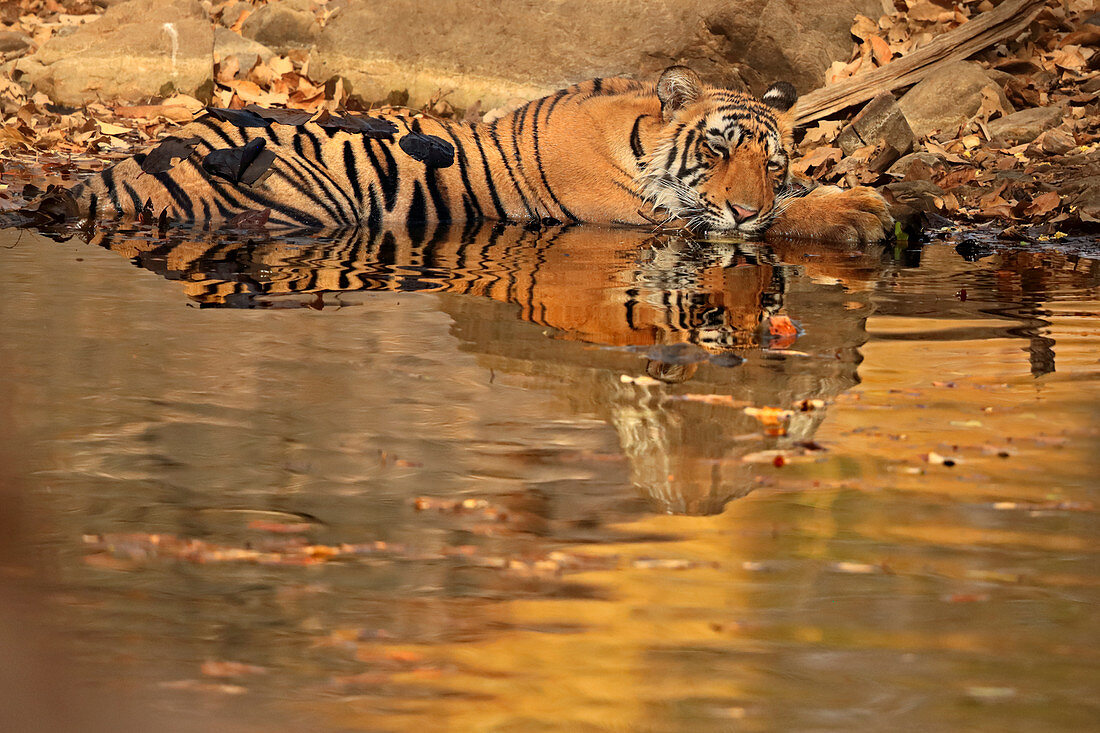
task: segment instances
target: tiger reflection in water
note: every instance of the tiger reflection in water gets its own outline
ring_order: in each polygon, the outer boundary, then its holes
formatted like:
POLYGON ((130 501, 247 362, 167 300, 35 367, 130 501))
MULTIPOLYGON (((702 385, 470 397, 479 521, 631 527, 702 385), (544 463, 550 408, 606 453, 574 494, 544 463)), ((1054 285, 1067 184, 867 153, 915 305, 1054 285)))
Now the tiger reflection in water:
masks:
POLYGON ((863 342, 870 286, 882 275, 882 248, 800 242, 705 244, 633 231, 561 226, 533 230, 513 225, 475 224, 460 230, 360 231, 321 238, 226 238, 225 231, 157 239, 145 231, 96 231, 90 241, 132 259, 136 264, 182 283, 189 298, 202 307, 325 307, 354 305, 378 291, 443 293, 439 307, 453 318, 452 334, 489 369, 540 378, 539 385, 561 392, 579 415, 601 417, 616 430, 634 483, 656 511, 710 515, 753 488, 760 470, 752 455, 808 443, 826 411, 796 412, 783 435, 762 435, 761 426, 736 404, 787 407, 800 400, 830 398, 857 383, 858 348, 863 342), (766 329, 772 318, 789 316, 804 329, 793 350, 777 349, 766 329), (728 396, 736 406, 697 400, 699 394, 728 396))

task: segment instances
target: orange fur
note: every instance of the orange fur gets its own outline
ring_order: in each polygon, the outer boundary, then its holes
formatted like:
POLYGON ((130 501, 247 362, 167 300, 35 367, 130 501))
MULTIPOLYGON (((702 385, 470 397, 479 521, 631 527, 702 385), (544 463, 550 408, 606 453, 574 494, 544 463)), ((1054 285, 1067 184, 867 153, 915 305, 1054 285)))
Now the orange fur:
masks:
MULTIPOLYGON (((770 226, 775 232, 827 239, 874 239, 888 223, 883 200, 868 189, 845 195, 791 197, 789 170, 792 128, 793 87, 775 84, 760 100, 745 93, 703 85, 690 70, 672 66, 655 85, 624 79, 593 79, 532 102, 490 123, 470 125, 409 114, 370 114, 368 122, 392 126, 393 133, 382 137, 320 124, 243 126, 208 115, 174 132, 173 139, 194 141, 193 152, 166 170, 142 170, 146 158, 129 158, 73 190, 81 216, 134 217, 142 213, 181 222, 219 222, 251 210, 271 208, 271 224, 285 226, 379 226, 399 222, 413 228, 434 221, 498 220, 612 224, 645 226, 658 219, 693 229, 731 230, 758 235, 770 226), (208 157, 261 145, 271 158, 266 177, 252 183, 225 180, 209 170, 208 157), (451 156, 429 164, 409 150, 413 138, 432 141, 451 156)), ((349 115, 344 122, 363 122, 349 115)))

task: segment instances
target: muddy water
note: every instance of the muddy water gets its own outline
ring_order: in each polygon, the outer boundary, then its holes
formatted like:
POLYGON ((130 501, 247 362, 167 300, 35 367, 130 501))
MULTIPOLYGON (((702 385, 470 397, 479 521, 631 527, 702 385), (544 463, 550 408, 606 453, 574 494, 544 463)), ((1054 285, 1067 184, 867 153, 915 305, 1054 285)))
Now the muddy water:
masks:
POLYGON ((1095 724, 1098 633, 1097 486, 1100 403, 1100 261, 1057 252, 1001 249, 950 239, 910 248, 689 242, 624 230, 485 228, 303 237, 115 230, 74 237, 0 232, 0 405, 6 499, 7 654, 32 669, 11 692, 27 730, 65 730, 98 718, 106 730, 183 730, 350 731, 1075 730, 1095 724))

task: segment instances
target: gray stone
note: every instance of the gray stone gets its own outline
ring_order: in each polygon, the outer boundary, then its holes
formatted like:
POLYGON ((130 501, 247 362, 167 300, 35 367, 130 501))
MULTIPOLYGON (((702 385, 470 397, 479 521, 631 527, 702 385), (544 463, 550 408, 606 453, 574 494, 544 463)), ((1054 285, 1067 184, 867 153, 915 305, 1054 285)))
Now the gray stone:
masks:
POLYGON ((266 63, 275 56, 275 52, 266 46, 253 40, 244 37, 228 29, 219 26, 214 28, 214 44, 213 57, 215 63, 220 63, 229 56, 236 55, 241 58, 248 56, 253 56, 257 57, 266 63))
POLYGON ((1044 131, 1058 125, 1062 118, 1063 112, 1062 108, 1054 106, 1026 109, 989 122, 987 127, 994 143, 1009 146, 1031 142, 1044 131))
POLYGON ((944 190, 929 181, 919 180, 912 180, 888 184, 882 187, 882 193, 893 203, 908 206, 919 211, 935 211, 935 199, 944 195, 944 190))
POLYGON ((97 20, 81 27, 70 35, 50 39, 34 54, 17 61, 15 71, 23 76, 20 80, 47 94, 55 102, 76 106, 98 100, 137 102, 176 91, 192 94, 212 76, 213 31, 207 15, 198 0, 130 0, 112 6, 97 20))
POLYGON ((910 167, 916 163, 920 163, 926 166, 934 172, 944 172, 948 169, 943 158, 933 153, 922 151, 908 154, 893 163, 887 171, 888 175, 904 180, 908 175, 910 167))
POLYGON ((706 82, 735 86, 742 82, 760 93, 771 81, 788 80, 803 92, 820 86, 831 61, 847 57, 851 50, 850 21, 857 12, 876 17, 882 13, 880 0, 836 0, 825 3, 798 3, 769 0, 647 0, 628 4, 607 0, 559 0, 553 3, 505 2, 470 0, 462 3, 429 3, 422 0, 374 0, 348 3, 329 20, 316 43, 324 72, 311 63, 311 76, 340 75, 350 82, 356 94, 368 100, 384 99, 390 91, 408 89, 414 104, 423 103, 439 89, 454 90, 448 100, 462 109, 481 99, 484 108, 497 107, 513 97, 530 98, 587 78, 625 75, 652 80, 669 64, 684 63, 698 71, 706 82))
POLYGON ((0 53, 5 54, 15 53, 25 51, 31 45, 31 39, 26 35, 22 33, 11 31, 0 31, 0 53))
POLYGON ((1100 223, 1100 175, 1081 177, 1074 180, 1068 181, 1058 188, 1058 192, 1065 200, 1071 210, 1075 209, 1079 218, 1092 224, 1100 223))
POLYGON ((246 19, 241 28, 241 34, 245 37, 256 41, 280 52, 284 52, 296 48, 308 48, 314 43, 320 31, 320 26, 313 13, 308 10, 308 3, 283 2, 278 4, 269 4, 259 7, 246 19))
POLYGON ((240 17, 243 12, 252 10, 252 6, 249 2, 237 2, 223 10, 220 19, 221 24, 226 28, 231 27, 240 17))
POLYGON ((846 155, 852 154, 856 149, 870 145, 879 147, 878 153, 869 164, 870 169, 880 172, 887 169, 892 163, 911 150, 915 141, 913 133, 891 93, 884 92, 870 101, 841 132, 837 140, 846 155))
POLYGON ((946 65, 917 84, 899 100, 899 105, 915 135, 921 138, 940 131, 953 137, 960 127, 977 113, 982 103, 981 90, 988 87, 995 91, 1003 108, 1009 111, 1013 109, 996 77, 976 63, 961 61, 946 65))

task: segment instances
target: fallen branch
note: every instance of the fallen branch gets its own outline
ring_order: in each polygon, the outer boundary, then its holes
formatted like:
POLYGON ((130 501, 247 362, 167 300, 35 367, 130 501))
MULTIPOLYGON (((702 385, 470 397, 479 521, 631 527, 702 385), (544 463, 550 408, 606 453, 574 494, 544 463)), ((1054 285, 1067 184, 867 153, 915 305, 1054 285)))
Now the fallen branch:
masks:
POLYGON ((872 71, 834 85, 816 90, 801 98, 796 107, 796 124, 802 124, 825 117, 845 108, 871 99, 880 93, 911 85, 920 81, 942 65, 965 59, 979 51, 1016 34, 1026 28, 1045 4, 1045 0, 1008 0, 997 7, 952 30, 937 37, 922 48, 872 71))

